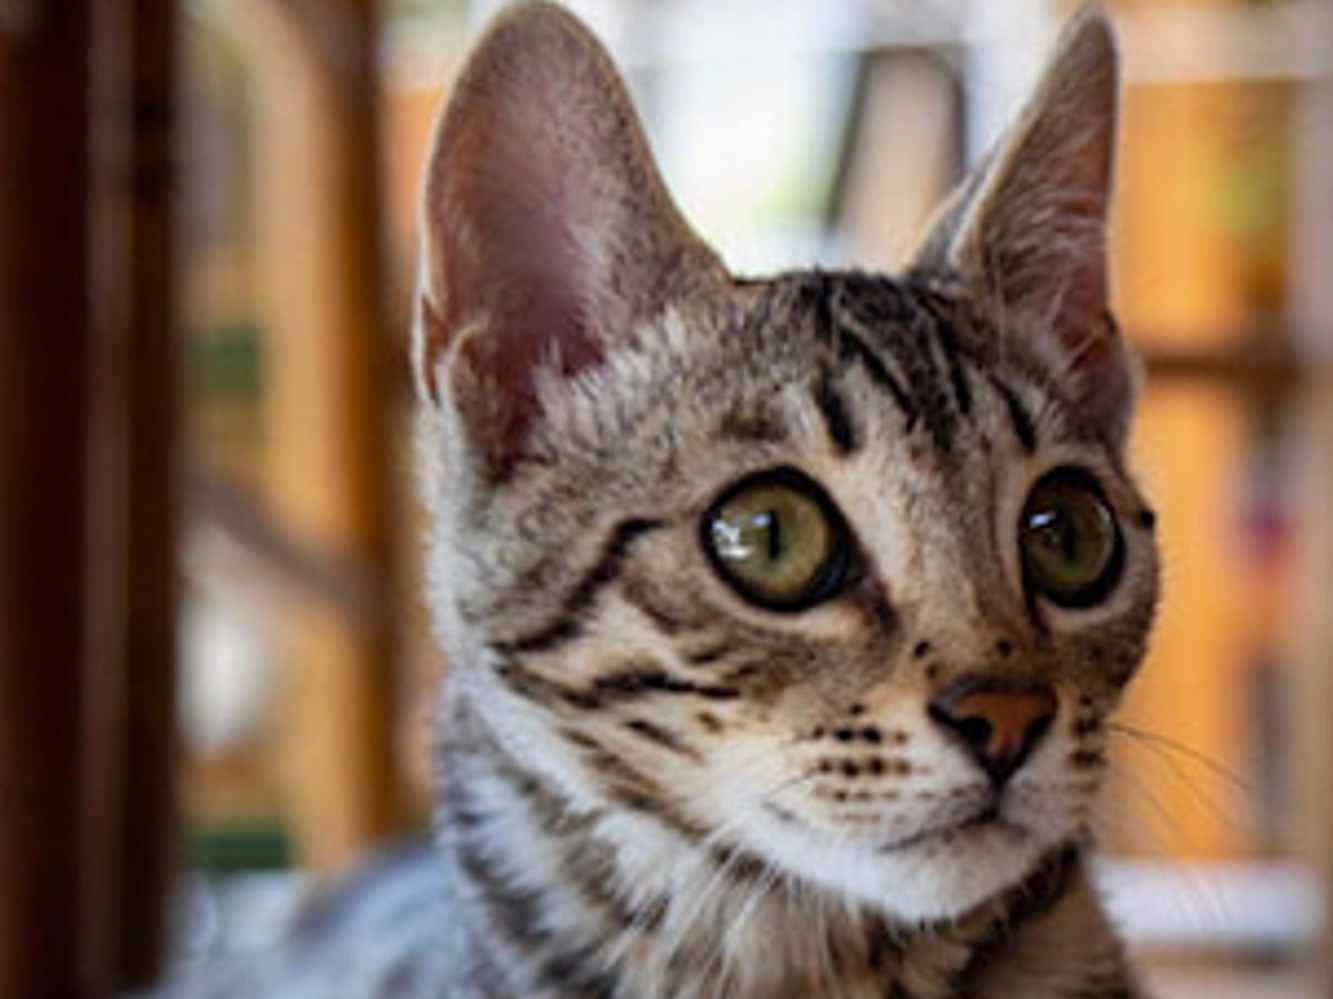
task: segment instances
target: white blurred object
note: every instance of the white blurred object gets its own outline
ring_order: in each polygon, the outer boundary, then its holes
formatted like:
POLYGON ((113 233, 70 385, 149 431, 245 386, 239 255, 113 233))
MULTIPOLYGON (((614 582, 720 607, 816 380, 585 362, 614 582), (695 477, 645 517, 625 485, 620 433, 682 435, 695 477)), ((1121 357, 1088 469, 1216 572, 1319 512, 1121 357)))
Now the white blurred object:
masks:
POLYGON ((1318 938, 1325 919, 1318 878, 1308 866, 1288 861, 1171 862, 1110 859, 1096 862, 1095 875, 1112 916, 1132 943, 1154 949, 1191 948, 1245 951, 1300 950, 1312 946, 1318 938))
POLYGON ((244 557, 220 532, 204 529, 191 536, 188 546, 186 596, 182 613, 178 707, 181 729, 192 754, 215 756, 240 749, 253 742, 263 727, 272 700, 276 668, 273 636, 260 601, 245 573, 244 557))

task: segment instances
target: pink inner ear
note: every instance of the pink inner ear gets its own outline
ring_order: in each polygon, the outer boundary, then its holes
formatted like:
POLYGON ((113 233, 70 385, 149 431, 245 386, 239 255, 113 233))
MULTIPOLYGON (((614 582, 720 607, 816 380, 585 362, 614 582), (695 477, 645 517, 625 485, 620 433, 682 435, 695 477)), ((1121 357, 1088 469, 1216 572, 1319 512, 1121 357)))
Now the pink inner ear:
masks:
POLYGON ((1059 234, 1047 234, 1053 246, 1048 250, 1028 249, 1025 255, 1015 254, 1007 258, 1002 251, 994 253, 992 258, 998 262, 994 279, 1000 297, 1013 312, 1028 315, 1053 331, 1069 350, 1077 349, 1089 336, 1102 330, 1108 306, 1108 279, 1105 255, 1100 238, 1087 236, 1092 245, 1080 246, 1072 245, 1079 237, 1062 240, 1059 234))
POLYGON ((556 347, 549 347, 542 337, 473 335, 460 342, 456 363, 468 371, 477 389, 486 394, 471 416, 473 434, 484 449, 493 475, 503 479, 523 452, 539 409, 536 373, 546 369, 567 377, 601 362, 603 356, 597 343, 583 333, 577 319, 566 315, 542 314, 539 308, 525 314, 522 321, 554 335, 556 347), (486 421, 484 426, 476 426, 478 419, 486 421))
POLYGON ((609 59, 586 29, 554 4, 515 4, 482 39, 461 75, 439 129, 426 180, 427 300, 435 310, 422 309, 426 372, 436 371, 430 357, 449 357, 451 394, 472 446, 495 467, 505 468, 521 457, 539 414, 537 395, 545 374, 570 378, 600 363, 612 345, 632 342, 638 320, 657 314, 685 276, 722 275, 720 263, 683 225, 658 177, 627 95, 609 59))
POLYGON ((583 291, 583 267, 571 239, 548 219, 522 217, 522 205, 516 200, 495 210, 490 226, 486 252, 462 253, 445 262, 448 295, 445 325, 458 332, 476 327, 478 335, 468 336, 458 362, 467 365, 479 386, 488 392, 487 406, 495 425, 479 429, 487 438, 486 447, 504 465, 510 464, 522 450, 538 412, 537 385, 543 371, 568 377, 603 362, 603 351, 593 332, 595 320, 589 295, 583 291))
POLYGON ((461 347, 458 362, 466 366, 476 387, 485 393, 486 422, 472 430, 495 460, 505 467, 521 452, 537 413, 537 382, 543 370, 569 377, 604 360, 597 334, 595 261, 600 237, 586 178, 581 178, 576 160, 548 130, 551 123, 513 114, 516 108, 485 101, 444 140, 432 180, 431 218, 435 271, 431 278, 441 297, 436 352, 463 332, 474 332, 461 347))
POLYGON ((1103 421, 1118 436, 1124 433, 1134 395, 1133 375, 1123 337, 1112 315, 1103 307, 1099 320, 1087 327, 1081 343, 1071 344, 1070 374, 1076 379, 1078 396, 1097 420, 1103 421))
POLYGON ((1011 308, 1031 314, 1051 324, 1058 333, 1077 339, 1101 324, 1107 305, 1108 286, 1106 234, 1111 182, 1113 130, 1109 111, 1094 108, 1084 112, 1085 121, 1067 122, 1043 120, 1008 162, 1008 174, 993 195, 989 218, 983 223, 983 264, 1001 297, 1011 308))

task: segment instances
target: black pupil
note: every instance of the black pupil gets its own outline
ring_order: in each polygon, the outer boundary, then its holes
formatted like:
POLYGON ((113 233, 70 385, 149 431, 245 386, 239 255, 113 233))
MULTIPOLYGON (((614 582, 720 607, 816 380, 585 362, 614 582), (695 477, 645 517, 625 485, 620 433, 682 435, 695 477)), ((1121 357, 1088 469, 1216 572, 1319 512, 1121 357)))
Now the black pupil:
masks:
POLYGON ((1055 602, 1070 607, 1089 606, 1103 598, 1113 584, 1120 570, 1121 551, 1119 535, 1112 512, 1094 482, 1076 472, 1058 471, 1050 474, 1034 488, 1021 522, 1024 569, 1030 583, 1055 602))
POLYGON ((758 519, 766 531, 767 539, 768 556, 771 561, 777 561, 783 552, 783 540, 781 530, 781 520, 775 511, 769 510, 758 519))

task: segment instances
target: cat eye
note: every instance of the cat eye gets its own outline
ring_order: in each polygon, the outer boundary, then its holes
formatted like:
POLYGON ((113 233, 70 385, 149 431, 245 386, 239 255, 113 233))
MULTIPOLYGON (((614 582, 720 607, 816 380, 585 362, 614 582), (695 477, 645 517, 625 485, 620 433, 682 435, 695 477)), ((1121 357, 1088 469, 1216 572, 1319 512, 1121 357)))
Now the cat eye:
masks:
POLYGON ((1030 589, 1060 606, 1073 608, 1090 607, 1105 597, 1119 577, 1123 561, 1123 544, 1116 519, 1095 479, 1084 471, 1063 467, 1046 474, 1033 487, 1025 503, 1019 525, 1019 546, 1024 577, 1030 589))
POLYGON ((804 475, 791 469, 781 469, 746 479, 725 493, 711 508, 703 520, 702 542, 710 560, 723 579, 750 602, 771 609, 789 611, 804 609, 834 594, 844 582, 849 561, 849 541, 846 526, 823 491, 804 475))

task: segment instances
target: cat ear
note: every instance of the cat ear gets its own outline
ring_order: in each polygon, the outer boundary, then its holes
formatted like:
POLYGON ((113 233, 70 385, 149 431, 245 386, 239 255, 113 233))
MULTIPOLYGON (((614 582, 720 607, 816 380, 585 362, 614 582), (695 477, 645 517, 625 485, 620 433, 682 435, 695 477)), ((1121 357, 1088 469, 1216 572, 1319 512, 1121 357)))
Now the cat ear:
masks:
POLYGON ((724 273, 714 254, 688 229, 665 190, 622 82, 600 44, 577 20, 552 4, 526 2, 502 14, 482 38, 464 70, 437 130, 425 177, 423 262, 414 354, 419 388, 438 402, 447 396, 463 419, 465 433, 492 475, 501 476, 513 466, 540 414, 541 386, 595 367, 642 322, 685 291, 724 273))
POLYGON ((1102 12, 1092 8, 1078 15, 1066 29, 1038 87, 1011 131, 945 204, 914 266, 925 273, 944 271, 962 278, 972 292, 992 303, 1008 334, 1037 338, 1037 347, 1061 379, 1072 380, 1072 396, 1121 441, 1126 430, 1134 391, 1133 367, 1109 311, 1107 243, 1118 103, 1118 57, 1110 24, 1102 12))

